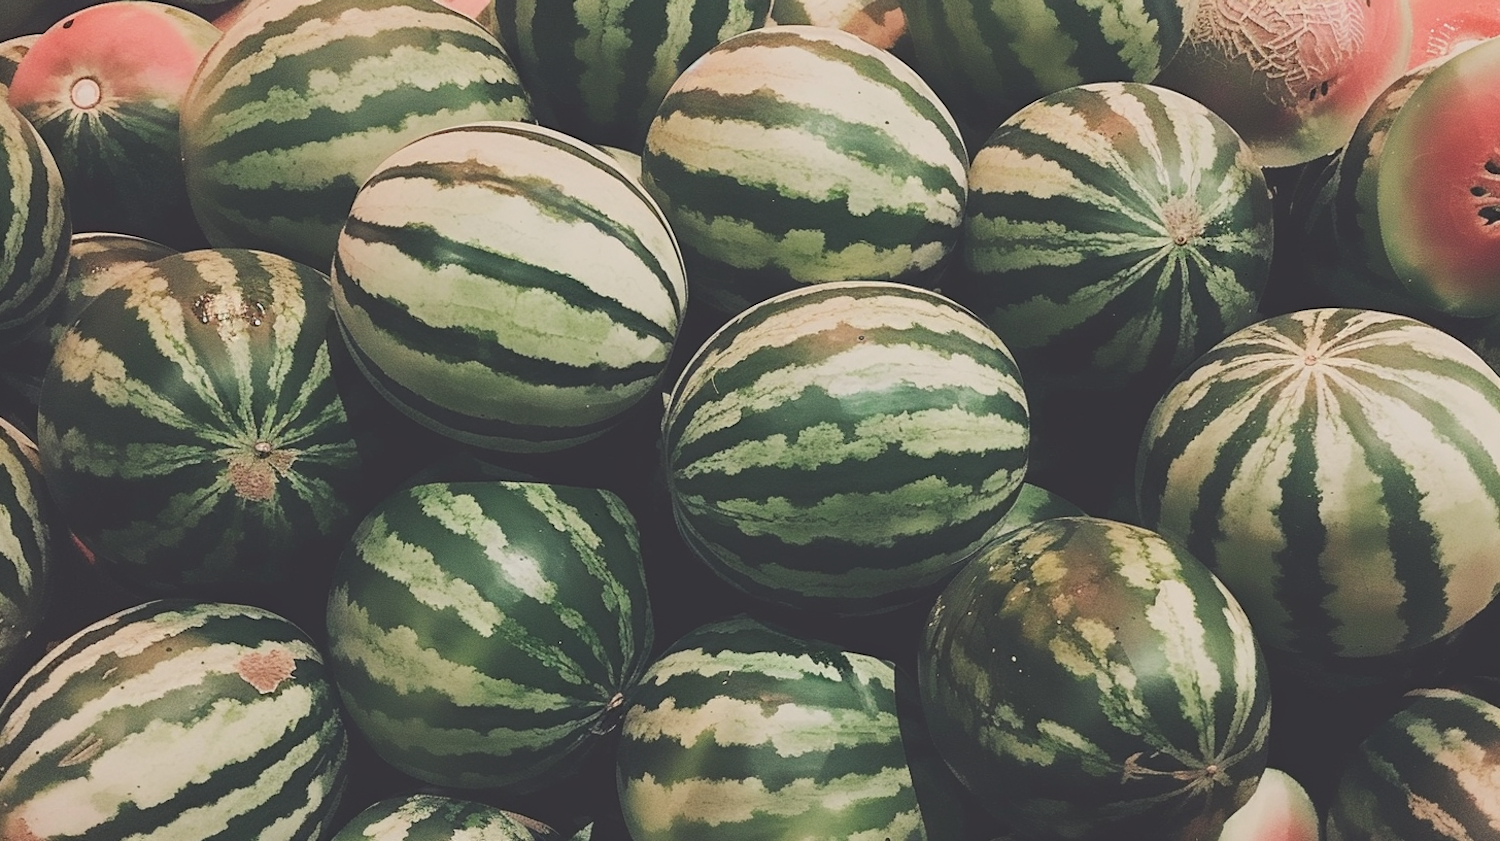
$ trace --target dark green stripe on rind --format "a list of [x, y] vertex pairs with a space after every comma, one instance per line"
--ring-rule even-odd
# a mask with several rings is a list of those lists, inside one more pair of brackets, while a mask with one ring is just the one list
[[1248, 148], [1225, 122], [1186, 97], [1142, 83], [1111, 82], [1072, 87], [1031, 103], [1003, 123], [979, 150], [970, 169], [970, 198], [964, 224], [962, 271], [955, 270], [945, 286], [955, 298], [978, 312], [1011, 346], [1033, 385], [1046, 390], [1159, 392], [1184, 367], [1219, 340], [1259, 317], [1257, 306], [1269, 275], [1272, 239], [1272, 208], [1264, 177], [1249, 158]]
[[418, 778], [444, 785], [525, 790], [577, 773], [581, 759], [617, 723], [611, 712], [640, 675], [652, 645], [651, 617], [633, 518], [619, 501], [604, 491], [507, 482], [422, 485], [395, 493], [369, 514], [338, 563], [327, 612], [332, 669], [351, 718], [386, 760]]
[[297, 553], [344, 535], [354, 524], [352, 499], [361, 464], [332, 374], [327, 348], [328, 286], [325, 276], [269, 253], [207, 249], [170, 256], [132, 273], [98, 296], [63, 335], [43, 386], [38, 416], [44, 471], [75, 532], [102, 558], [141, 586], [164, 592], [208, 592], [202, 588], [264, 587], [282, 581], [305, 562]]
[[967, 192], [964, 145], [945, 107], [919, 77], [890, 55], [851, 34], [827, 27], [779, 26], [750, 31], [725, 40], [684, 71], [666, 95], [649, 129], [642, 158], [642, 181], [666, 211], [683, 246], [692, 280], [712, 307], [731, 313], [799, 285], [851, 279], [892, 280], [931, 285], [955, 242]]
[[996, 0], [914, 0], [904, 7], [916, 66], [964, 123], [966, 136], [977, 142], [1012, 113], [1036, 99], [1074, 85], [1104, 81], [1150, 81], [1181, 47], [1189, 24], [1185, 14], [1195, 4], [1174, 0], [1134, 0], [1104, 5], [1067, 0], [1026, 0], [1007, 2]]
[[61, 291], [68, 258], [68, 241], [72, 234], [72, 217], [60, 170], [51, 152], [33, 127], [18, 111], [0, 101], [0, 276], [0, 349], [21, 341], [43, 321], [48, 307]]

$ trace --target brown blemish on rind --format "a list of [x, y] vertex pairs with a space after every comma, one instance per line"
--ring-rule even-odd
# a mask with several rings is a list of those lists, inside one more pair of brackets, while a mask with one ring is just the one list
[[251, 652], [241, 657], [236, 664], [236, 671], [244, 680], [262, 694], [273, 692], [280, 684], [291, 677], [295, 669], [295, 660], [289, 652], [282, 648], [273, 648], [264, 652]]
[[269, 502], [274, 496], [278, 477], [289, 472], [298, 455], [298, 450], [284, 448], [278, 449], [268, 442], [259, 441], [247, 451], [229, 455], [226, 471], [227, 479], [240, 498], [256, 502]]
[[12, 815], [5, 819], [3, 827], [3, 841], [44, 841], [46, 840], [34, 834], [30, 829], [25, 818]]

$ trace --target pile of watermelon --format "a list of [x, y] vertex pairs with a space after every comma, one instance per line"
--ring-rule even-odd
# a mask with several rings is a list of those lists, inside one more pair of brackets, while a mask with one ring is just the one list
[[1490, 0], [240, 0], [2, 0], [0, 30], [0, 840], [281, 839], [288, 841], [695, 841], [706, 838], [829, 841], [1412, 841], [1500, 838], [1500, 173], [1500, 3]]

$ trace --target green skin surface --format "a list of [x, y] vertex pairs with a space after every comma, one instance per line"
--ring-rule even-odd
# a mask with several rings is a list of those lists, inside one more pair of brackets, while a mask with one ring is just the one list
[[618, 725], [621, 701], [643, 672], [652, 644], [651, 614], [633, 520], [613, 495], [594, 489], [495, 481], [424, 484], [393, 493], [370, 512], [336, 563], [327, 613], [331, 669], [354, 722], [384, 760], [411, 776], [436, 785], [524, 792], [558, 783], [579, 771], [596, 746]]
[[1212, 838], [1225, 819], [1248, 799], [1266, 763], [1270, 700], [1266, 669], [1245, 618], [1206, 568], [1168, 541], [1143, 529], [1093, 517], [1061, 517], [1038, 522], [985, 549], [948, 584], [932, 609], [917, 666], [922, 700], [938, 750], [973, 794], [1000, 820], [1039, 838]]
[[[362, 469], [342, 402], [332, 380], [325, 341], [329, 316], [327, 279], [312, 270], [262, 251], [204, 249], [158, 259], [99, 295], [64, 335], [40, 390], [38, 437], [46, 477], [79, 539], [133, 584], [159, 594], [261, 592], [308, 574], [308, 559], [328, 554], [353, 526]], [[166, 338], [180, 328], [179, 343]]]

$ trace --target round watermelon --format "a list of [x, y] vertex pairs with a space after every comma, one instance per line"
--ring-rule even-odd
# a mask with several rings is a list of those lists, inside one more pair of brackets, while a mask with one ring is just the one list
[[1500, 584], [1500, 398], [1500, 376], [1459, 339], [1423, 322], [1390, 313], [1350, 308], [1316, 308], [1274, 316], [1233, 334], [1198, 360], [1158, 402], [1140, 442], [1134, 486], [1143, 524], [1179, 541], [1222, 579], [1248, 612], [1264, 645], [1310, 657], [1366, 657], [1413, 649], [1452, 633], [1490, 603]]
[[679, 532], [693, 552], [729, 583], [763, 602], [818, 612], [869, 614], [900, 607], [928, 594], [997, 529], [1020, 490], [1027, 464], [1030, 429], [1027, 400], [1015, 362], [1003, 342], [975, 316], [938, 293], [893, 282], [851, 281], [813, 285], [773, 297], [742, 312], [709, 338], [688, 362], [669, 397], [662, 425], [662, 452], [671, 507]]
[[332, 273], [335, 313], [353, 356], [376, 389], [408, 416], [450, 438], [479, 447], [510, 452], [543, 452], [569, 448], [604, 434], [656, 386], [664, 373], [686, 308], [687, 282], [674, 234], [655, 202], [609, 155], [555, 130], [513, 121], [466, 124], [422, 136], [384, 160], [360, 189], [339, 235]]
[[357, 522], [362, 463], [331, 371], [327, 344], [331, 314], [327, 276], [272, 253], [239, 249], [201, 249], [168, 256], [130, 272], [88, 304], [59, 340], [40, 392], [37, 429], [44, 473], [67, 524], [98, 558], [131, 585], [159, 595], [264, 596], [330, 566], [317, 558], [334, 553]]
[[619, 497], [603, 490], [528, 482], [477, 481], [424, 484], [397, 490], [371, 510], [338, 558], [325, 611], [331, 671], [350, 719], [381, 758], [404, 773], [434, 785], [518, 794], [558, 785], [580, 773], [592, 755], [617, 730], [626, 699], [645, 668], [654, 638], [636, 522]]
[[921, 700], [939, 753], [982, 805], [1029, 839], [1153, 839], [1193, 841], [1216, 838], [1228, 817], [1248, 801], [1267, 763], [1271, 697], [1267, 669], [1246, 613], [1212, 573], [1179, 545], [1142, 527], [1083, 515], [1048, 519], [1016, 531], [970, 560], [943, 590], [932, 607], [917, 663]]

